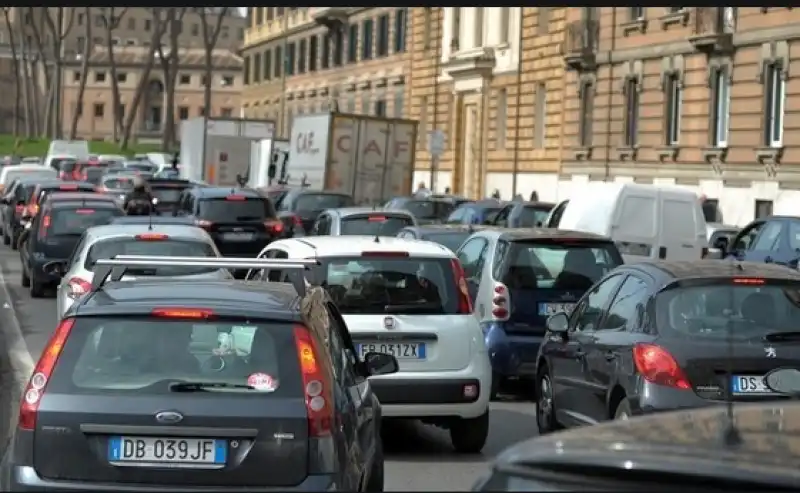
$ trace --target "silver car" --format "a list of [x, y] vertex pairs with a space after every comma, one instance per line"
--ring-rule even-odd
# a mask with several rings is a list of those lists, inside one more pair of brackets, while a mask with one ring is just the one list
[[[89, 228], [83, 234], [71, 256], [59, 269], [64, 273], [57, 290], [57, 316], [60, 320], [75, 300], [90, 290], [94, 274], [93, 269], [94, 262], [99, 258], [112, 258], [117, 255], [147, 255], [213, 257], [222, 257], [211, 237], [202, 229], [192, 225], [167, 225], [156, 223], [152, 224], [111, 224]], [[195, 277], [199, 279], [234, 279], [227, 269], [176, 267], [144, 268], [140, 271], [131, 271], [122, 280], [132, 280], [138, 276], [181, 277]]]
[[308, 236], [338, 236], [342, 235], [351, 236], [355, 235], [378, 236], [396, 236], [399, 231], [408, 226], [416, 226], [417, 222], [413, 214], [405, 210], [388, 210], [365, 207], [345, 207], [324, 210], [317, 218]]

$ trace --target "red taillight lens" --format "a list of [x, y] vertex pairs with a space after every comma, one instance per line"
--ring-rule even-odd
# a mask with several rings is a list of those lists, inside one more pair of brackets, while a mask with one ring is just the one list
[[68, 280], [68, 286], [69, 290], [68, 296], [73, 299], [76, 299], [81, 296], [87, 293], [91, 290], [91, 284], [85, 280], [75, 277]]
[[169, 235], [158, 233], [142, 233], [144, 234], [135, 235], [134, 239], [141, 241], [161, 241], [169, 239]]
[[320, 364], [320, 352], [316, 342], [307, 328], [303, 326], [295, 326], [294, 335], [303, 381], [309, 426], [309, 437], [318, 438], [330, 435], [333, 418], [333, 392], [330, 375], [326, 372]]
[[207, 228], [211, 227], [213, 223], [210, 221], [200, 219], [196, 219], [195, 221], [195, 225], [202, 228]]
[[280, 234], [283, 232], [284, 228], [283, 222], [279, 220], [268, 220], [263, 223], [267, 231], [273, 234]]
[[15, 208], [15, 213], [20, 214], [25, 210], [25, 206], [23, 205], [16, 205]]
[[510, 315], [510, 305], [508, 289], [504, 284], [496, 282], [493, 290], [491, 312], [492, 316], [495, 320], [504, 321], [508, 320]]
[[37, 412], [47, 384], [69, 334], [76, 321], [72, 317], [61, 321], [47, 344], [34, 369], [31, 377], [26, 387], [21, 400], [18, 425], [20, 429], [31, 431], [35, 429]]
[[48, 215], [43, 217], [40, 226], [38, 233], [39, 237], [44, 237], [46, 233], [47, 230], [51, 224], [51, 217]]
[[226, 198], [226, 200], [231, 201], [244, 201], [248, 199], [245, 196], [241, 195], [228, 195]]
[[369, 216], [368, 218], [368, 222], [384, 222], [386, 221], [386, 217], [384, 216]]
[[59, 186], [59, 190], [62, 191], [75, 191], [78, 189], [77, 185], [73, 184], [65, 184]]
[[668, 351], [658, 345], [641, 343], [633, 346], [633, 356], [635, 365], [639, 373], [648, 381], [657, 384], [680, 389], [691, 389], [691, 385], [687, 377], [674, 358]]
[[156, 308], [151, 311], [152, 316], [156, 317], [188, 319], [211, 319], [214, 315], [213, 310], [207, 309], [183, 308]]
[[464, 270], [458, 259], [451, 259], [451, 264], [455, 282], [458, 290], [458, 309], [457, 313], [462, 314], [471, 314], [473, 310], [470, 296]]
[[292, 218], [293, 225], [298, 226], [302, 226], [302, 220], [300, 216], [294, 215]]
[[733, 278], [732, 282], [735, 284], [750, 285], [761, 285], [765, 284], [765, 279], [761, 278]]

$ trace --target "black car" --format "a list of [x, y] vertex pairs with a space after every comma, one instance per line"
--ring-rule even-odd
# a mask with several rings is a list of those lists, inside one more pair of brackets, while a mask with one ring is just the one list
[[[233, 281], [138, 280], [118, 282], [127, 266], [133, 268], [154, 262], [179, 267], [185, 263], [171, 257], [145, 257], [138, 261], [98, 259], [92, 289], [67, 310], [35, 367], [24, 393], [15, 432], [4, 461], [2, 484], [12, 491], [112, 487], [123, 484], [128, 491], [180, 490], [293, 491], [384, 491], [384, 461], [380, 430], [382, 411], [367, 378], [397, 372], [397, 359], [387, 354], [367, 353], [361, 361], [340, 313], [323, 288], [297, 291], [294, 284]], [[226, 258], [207, 261], [209, 267], [232, 267]], [[250, 268], [276, 267], [275, 261], [249, 264]], [[315, 302], [298, 303], [308, 297]]]
[[524, 227], [544, 227], [549, 213], [555, 204], [543, 202], [528, 202], [516, 201], [507, 204], [492, 218], [491, 224], [496, 226], [513, 228]]
[[800, 360], [800, 334], [797, 330], [797, 321], [800, 317], [800, 272], [777, 265], [727, 260], [696, 260], [622, 265], [604, 276], [581, 298], [570, 315], [558, 313], [550, 317], [537, 360], [537, 422], [541, 434], [558, 429], [667, 410], [715, 405], [727, 397], [738, 403], [774, 399], [776, 395], [763, 385], [765, 373], [782, 366], [796, 366]]
[[454, 209], [449, 216], [445, 219], [445, 223], [450, 224], [491, 224], [496, 214], [502, 210], [506, 203], [493, 199], [479, 200], [481, 201], [463, 203]]
[[445, 220], [456, 207], [450, 200], [432, 198], [408, 197], [395, 197], [385, 204], [384, 208], [388, 210], [397, 209], [409, 211], [413, 214], [419, 224], [437, 223]]
[[152, 195], [157, 199], [157, 203], [155, 207], [157, 213], [164, 214], [171, 214], [177, 206], [183, 190], [195, 186], [188, 180], [177, 178], [155, 178], [151, 177], [146, 179]]
[[278, 216], [283, 222], [287, 230], [295, 234], [304, 235], [311, 231], [318, 215], [325, 210], [337, 208], [355, 206], [352, 196], [340, 193], [310, 190], [306, 188], [300, 189], [293, 189], [286, 193], [276, 205]]
[[29, 200], [41, 178], [32, 177], [28, 178], [23, 177], [14, 181], [7, 190], [5, 195], [0, 200], [0, 209], [2, 212], [2, 233], [4, 245], [16, 244], [23, 227], [22, 222], [23, 213], [25, 209], [25, 205]]
[[174, 214], [178, 216], [191, 218], [199, 226], [208, 231], [221, 253], [227, 256], [256, 256], [264, 246], [276, 239], [282, 238], [285, 234], [284, 225], [277, 217], [270, 201], [256, 190], [215, 186], [213, 187], [192, 187], [184, 189]]
[[32, 297], [42, 297], [46, 289], [58, 284], [60, 277], [45, 270], [44, 266], [50, 262], [67, 260], [75, 249], [84, 231], [90, 227], [109, 223], [114, 218], [124, 214], [119, 205], [98, 193], [98, 200], [85, 199], [46, 201], [42, 206], [42, 210], [33, 219], [19, 246], [21, 269], [21, 285], [29, 288]]
[[413, 226], [406, 227], [399, 231], [396, 236], [402, 238], [414, 239], [430, 241], [438, 243], [455, 252], [470, 235], [483, 227], [479, 226], [454, 224], [429, 224], [431, 225]]

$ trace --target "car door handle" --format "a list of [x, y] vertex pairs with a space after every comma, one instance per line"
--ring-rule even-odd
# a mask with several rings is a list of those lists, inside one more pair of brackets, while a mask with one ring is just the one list
[[611, 361], [617, 358], [617, 354], [611, 351], [607, 351], [605, 354], [605, 358], [607, 361]]

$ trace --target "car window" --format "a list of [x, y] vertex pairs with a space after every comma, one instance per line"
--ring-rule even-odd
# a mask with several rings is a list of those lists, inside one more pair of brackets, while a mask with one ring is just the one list
[[159, 202], [166, 203], [176, 203], [180, 198], [182, 193], [183, 187], [177, 186], [154, 186], [151, 184], [150, 186], [152, 194]]
[[12, 182], [13, 180], [23, 178], [32, 178], [44, 180], [56, 178], [56, 173], [52, 170], [43, 167], [40, 169], [25, 169], [27, 168], [12, 169], [7, 172], [3, 180], [3, 184], [6, 185]]
[[483, 238], [473, 238], [462, 245], [457, 255], [465, 272], [466, 279], [473, 278], [479, 278], [481, 273], [481, 268], [483, 264], [482, 260], [488, 244], [487, 240]]
[[540, 207], [530, 206], [525, 206], [520, 209], [519, 221], [518, 227], [542, 227], [546, 222], [549, 212], [550, 211]]
[[788, 229], [788, 237], [790, 245], [791, 250], [796, 252], [800, 252], [800, 221], [794, 220], [789, 220], [787, 225]]
[[454, 208], [453, 205], [445, 202], [426, 200], [412, 200], [405, 203], [402, 208], [413, 214], [416, 218], [421, 219], [435, 220], [445, 218], [450, 214]]
[[421, 239], [434, 242], [444, 246], [454, 252], [455, 252], [471, 234], [467, 231], [462, 232], [436, 232], [427, 234]]
[[345, 217], [340, 220], [340, 235], [394, 236], [403, 228], [414, 224], [411, 217], [386, 214], [369, 214], [367, 215], [353, 215]]
[[607, 330], [617, 330], [625, 328], [632, 331], [641, 326], [640, 319], [644, 309], [643, 305], [648, 295], [648, 286], [645, 281], [635, 276], [631, 275], [625, 279], [621, 286], [608, 310], [608, 313], [600, 329]]
[[67, 340], [49, 385], [53, 390], [70, 394], [89, 394], [111, 391], [118, 395], [166, 394], [170, 392], [170, 383], [180, 381], [253, 385], [253, 376], [259, 374], [258, 389], [209, 389], [209, 392], [224, 392], [251, 393], [255, 396], [296, 397], [302, 395], [303, 390], [292, 327], [282, 323], [216, 320], [212, 322], [161, 318], [142, 318], [126, 316], [122, 318], [91, 317], [77, 319]]
[[133, 188], [133, 178], [126, 176], [115, 176], [103, 179], [103, 186], [110, 189], [120, 189], [127, 190]]
[[350, 196], [337, 194], [316, 193], [304, 193], [297, 198], [294, 205], [295, 211], [321, 211], [327, 209], [331, 209], [350, 206], [354, 203]]
[[783, 221], [768, 221], [758, 236], [750, 249], [756, 251], [761, 251], [772, 250], [777, 248], [779, 238], [783, 229]]
[[734, 246], [735, 250], [750, 250], [754, 243], [754, 240], [767, 223], [764, 222], [757, 222], [759, 223], [752, 224], [742, 230]]
[[571, 327], [578, 331], [591, 331], [596, 329], [603, 313], [604, 308], [624, 277], [620, 275], [613, 275], [594, 287], [575, 309], [572, 314]]
[[201, 199], [199, 202], [199, 209], [198, 216], [210, 221], [215, 222], [250, 221], [262, 220], [273, 216], [271, 204], [268, 199], [264, 198], [229, 199], [225, 197], [217, 199]]
[[[210, 244], [202, 241], [174, 238], [148, 239], [144, 236], [140, 238], [132, 237], [122, 237], [102, 239], [91, 245], [84, 264], [85, 269], [92, 271], [96, 260], [112, 258], [117, 255], [173, 256], [196, 257], [217, 257], [216, 253]], [[127, 270], [133, 275], [171, 276], [197, 274], [216, 271], [214, 267], [172, 267], [160, 266]]]
[[453, 211], [446, 219], [446, 223], [461, 223], [467, 212], [468, 208], [464, 207], [465, 208], [458, 208]]
[[42, 219], [42, 226], [48, 229], [47, 234], [53, 236], [66, 235], [76, 235], [80, 236], [85, 230], [91, 227], [104, 224], [108, 224], [112, 218], [120, 216], [124, 213], [117, 208], [87, 206], [86, 207], [74, 208], [59, 207], [53, 210], [50, 217], [46, 217]]

